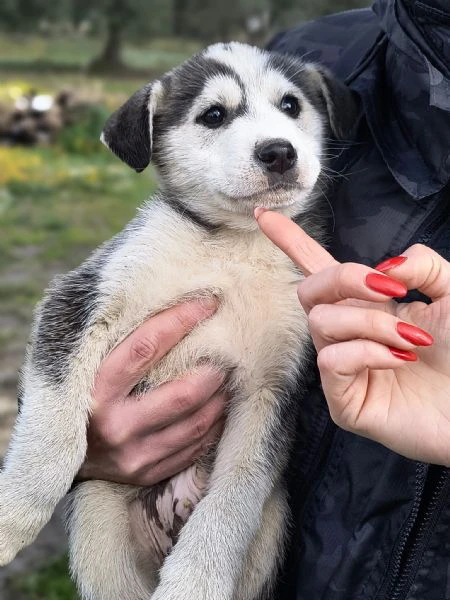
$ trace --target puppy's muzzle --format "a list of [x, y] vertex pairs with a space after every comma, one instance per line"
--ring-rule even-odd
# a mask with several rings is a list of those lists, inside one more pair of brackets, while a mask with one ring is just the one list
[[268, 172], [283, 174], [295, 166], [297, 161], [297, 152], [289, 141], [282, 139], [274, 139], [262, 142], [255, 147], [255, 158], [264, 168]]

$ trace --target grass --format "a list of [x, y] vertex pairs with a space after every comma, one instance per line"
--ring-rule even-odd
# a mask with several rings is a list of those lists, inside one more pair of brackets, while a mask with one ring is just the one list
[[[99, 54], [102, 47], [102, 41], [94, 38], [79, 38], [75, 36], [58, 37], [22, 36], [7, 36], [3, 34], [0, 39], [0, 68], [12, 70], [29, 70], [37, 67], [43, 70], [54, 68], [60, 71], [69, 71], [86, 68], [93, 58]], [[128, 44], [124, 50], [124, 59], [126, 64], [135, 69], [145, 69], [151, 72], [163, 72], [178, 64], [199, 49], [199, 44], [194, 41], [170, 39], [155, 39], [137, 46]]]
[[86, 67], [100, 51], [102, 43], [99, 39], [69, 37], [60, 38], [32, 36], [14, 36], [0, 33], [0, 103], [11, 102], [30, 89], [43, 93], [53, 93], [66, 88], [73, 89], [88, 99], [97, 99], [110, 109], [115, 108], [133, 92], [147, 82], [159, 76], [184, 60], [200, 49], [199, 43], [188, 40], [166, 39], [154, 39], [138, 46], [129, 44], [124, 47], [124, 61], [131, 69], [125, 78], [103, 77], [86, 74]]
[[[121, 229], [128, 220], [134, 216], [137, 207], [156, 186], [152, 171], [138, 175], [121, 163], [100, 146], [98, 151], [87, 156], [66, 153], [59, 146], [49, 148], [0, 148], [0, 175], [3, 184], [0, 188], [0, 220], [2, 233], [0, 237], [0, 364], [11, 361], [12, 348], [20, 348], [16, 367], [20, 366], [34, 307], [51, 278], [57, 273], [64, 272], [77, 265], [99, 244]], [[45, 566], [37, 572], [16, 576], [11, 580], [5, 600], [74, 600], [77, 596], [69, 577], [65, 559], [60, 559]]]
[[[134, 216], [136, 209], [155, 189], [156, 181], [151, 169], [139, 175], [122, 163], [100, 144], [98, 137], [107, 115], [147, 81], [178, 64], [199, 49], [198, 44], [177, 40], [154, 40], [140, 46], [126, 45], [123, 58], [131, 70], [126, 78], [87, 76], [85, 68], [100, 51], [101, 41], [93, 39], [24, 37], [0, 35], [0, 105], [10, 105], [20, 96], [30, 91], [55, 94], [64, 89], [74, 90], [81, 98], [95, 104], [74, 126], [63, 131], [54, 145], [47, 147], [0, 147], [0, 378], [14, 378], [21, 364], [35, 304], [54, 275], [65, 272], [79, 264], [96, 246], [116, 233]], [[67, 556], [50, 562], [34, 573], [16, 574], [9, 580], [5, 600], [75, 600], [76, 593], [68, 575]]]
[[137, 175], [100, 148], [98, 154], [92, 154], [87, 158], [76, 154], [70, 155], [62, 152], [57, 148], [33, 149], [11, 148], [0, 148], [0, 178], [3, 182], [0, 198], [0, 214], [3, 232], [0, 238], [0, 277], [3, 281], [0, 291], [0, 307], [2, 314], [7, 309], [16, 311], [18, 307], [35, 303], [42, 293], [42, 284], [49, 274], [74, 267], [97, 245], [117, 232], [135, 214], [136, 206], [142, 202], [155, 187], [154, 179], [147, 174]]
[[[14, 375], [21, 364], [35, 304], [54, 275], [64, 272], [78, 265], [96, 246], [116, 233], [134, 216], [136, 209], [156, 188], [156, 180], [151, 169], [139, 175], [122, 163], [100, 144], [98, 136], [106, 116], [145, 81], [140, 77], [121, 79], [89, 77], [80, 70], [98, 51], [100, 44], [96, 41], [19, 39], [0, 36], [0, 57], [7, 57], [7, 61], [0, 58], [0, 104], [10, 104], [20, 95], [30, 89], [51, 93], [67, 88], [74, 89], [84, 98], [98, 104], [71, 129], [63, 131], [54, 145], [47, 147], [0, 147], [0, 378]], [[16, 575], [9, 580], [4, 600], [75, 600], [76, 593], [68, 575], [66, 556], [47, 563], [36, 572]], [[127, 47], [125, 57], [135, 67], [149, 66], [164, 71], [186, 57], [193, 49], [165, 41], [140, 48]], [[53, 61], [57, 68], [48, 70], [35, 68], [39, 60], [41, 66]]]
[[[58, 272], [64, 272], [80, 263], [96, 246], [119, 230], [135, 213], [136, 207], [155, 186], [151, 173], [138, 175], [119, 163], [104, 150], [87, 157], [64, 154], [58, 148], [34, 149], [17, 149], [7, 149], [8, 160], [21, 164], [20, 177], [13, 174], [10, 180], [3, 183], [0, 198], [0, 218], [2, 233], [0, 237], [0, 313], [2, 324], [0, 339], [0, 363], [11, 360], [11, 347], [24, 348], [34, 307], [51, 278]], [[45, 566], [37, 572], [18, 576], [11, 580], [5, 600], [74, 600], [77, 596], [68, 574], [66, 561], [62, 559]], [[0, 172], [5, 179], [7, 161], [0, 151]]]
[[15, 600], [77, 600], [78, 596], [74, 585], [67, 576], [68, 568], [67, 557], [63, 556], [46, 565], [37, 571], [21, 578], [11, 579], [7, 585], [7, 593]]

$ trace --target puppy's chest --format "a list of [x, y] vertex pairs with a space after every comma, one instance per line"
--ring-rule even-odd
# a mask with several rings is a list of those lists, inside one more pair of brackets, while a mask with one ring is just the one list
[[306, 320], [298, 301], [296, 291], [300, 276], [291, 261], [259, 232], [246, 235], [239, 234], [213, 238], [207, 238], [196, 244], [186, 243], [184, 252], [171, 251], [159, 265], [164, 278], [159, 277], [159, 290], [152, 289], [147, 285], [147, 299], [144, 303], [150, 306], [155, 303], [164, 306], [178, 299], [202, 294], [206, 290], [218, 295], [220, 304], [217, 313], [211, 318], [195, 328], [167, 357], [159, 366], [159, 380], [173, 377], [174, 371], [183, 372], [202, 359], [215, 360], [220, 364], [226, 363], [231, 367], [253, 373], [257, 370], [274, 369], [281, 364], [285, 369], [288, 362], [295, 363], [306, 337]]
[[222, 292], [222, 303], [216, 316], [199, 331], [197, 341], [204, 339], [211, 352], [219, 355], [228, 355], [233, 362], [244, 371], [255, 375], [267, 369], [273, 371], [279, 368], [286, 369], [290, 361], [293, 366], [306, 339], [306, 319], [297, 297], [297, 287], [300, 277], [291, 263], [283, 255], [268, 251], [266, 256], [236, 255], [237, 260], [228, 259], [223, 266], [223, 277], [217, 277], [217, 286]]
[[236, 252], [233, 256], [232, 252], [227, 256], [219, 258], [213, 257], [210, 264], [211, 282], [212, 287], [219, 290], [222, 302], [217, 320], [219, 321], [221, 311], [225, 320], [234, 321], [237, 328], [251, 327], [253, 334], [271, 327], [280, 319], [291, 319], [295, 321], [299, 316], [299, 306], [295, 291], [300, 277], [289, 262], [273, 254], [267, 258], [251, 255], [247, 256], [242, 252]]
[[152, 377], [155, 383], [172, 379], [204, 359], [244, 370], [247, 374], [266, 369], [274, 370], [281, 364], [285, 370], [289, 362], [294, 369], [307, 337], [306, 319], [297, 299], [297, 287], [300, 277], [292, 262], [260, 232], [225, 232], [219, 235], [211, 235], [193, 230], [180, 223], [175, 227], [172, 220], [164, 219], [156, 228], [154, 218], [150, 227], [144, 228], [115, 253], [104, 271], [104, 303], [101, 318], [110, 324], [111, 343], [115, 344], [149, 316], [186, 298], [215, 294], [219, 299], [219, 309], [213, 317], [201, 323], [160, 362]]

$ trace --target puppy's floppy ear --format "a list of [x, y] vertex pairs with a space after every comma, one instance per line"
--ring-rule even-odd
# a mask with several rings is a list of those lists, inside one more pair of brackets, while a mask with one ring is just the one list
[[138, 172], [143, 171], [149, 164], [152, 152], [152, 142], [153, 116], [157, 106], [157, 102], [162, 92], [162, 84], [157, 81], [145, 86], [134, 94], [114, 113], [110, 117], [106, 123], [100, 138], [105, 145], [123, 161]]
[[327, 114], [331, 130], [335, 138], [341, 140], [346, 140], [351, 139], [355, 132], [358, 124], [361, 113], [361, 107], [358, 95], [349, 88], [329, 71], [325, 67], [315, 65], [309, 69], [316, 83], [319, 88], [319, 92], [322, 97]]

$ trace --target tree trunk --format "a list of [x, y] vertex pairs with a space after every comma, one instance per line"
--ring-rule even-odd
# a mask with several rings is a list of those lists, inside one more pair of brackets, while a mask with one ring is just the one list
[[130, 15], [130, 11], [128, 6], [126, 0], [112, 0], [107, 20], [107, 35], [105, 45], [100, 55], [92, 61], [89, 67], [89, 72], [118, 72], [128, 70], [122, 58], [123, 40], [123, 31], [127, 26]]
[[173, 35], [177, 37], [181, 37], [184, 32], [183, 24], [184, 12], [184, 4], [185, 4], [184, 0], [173, 0]]

